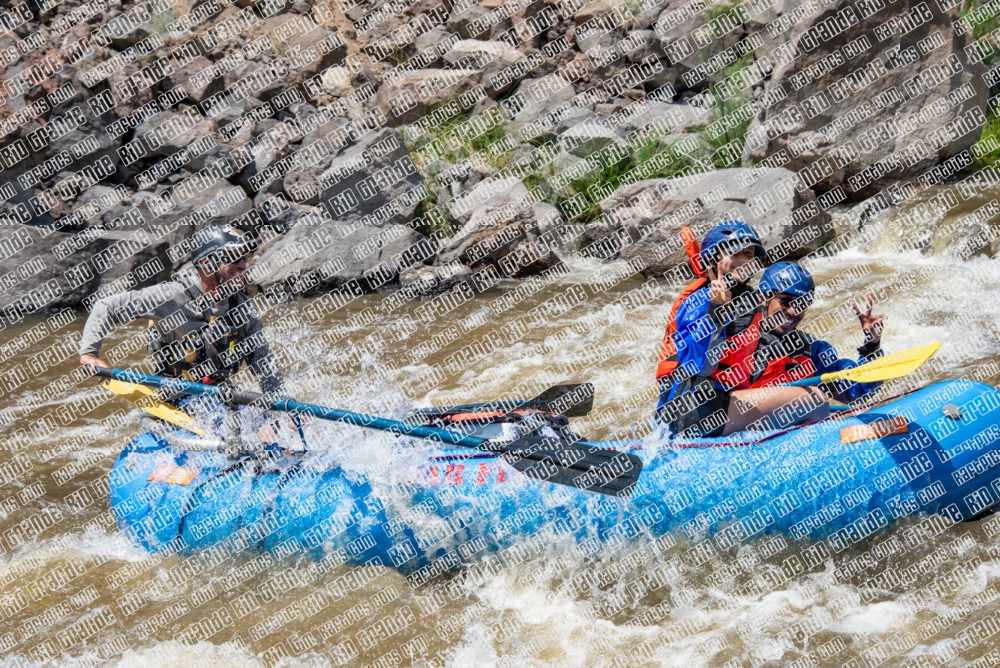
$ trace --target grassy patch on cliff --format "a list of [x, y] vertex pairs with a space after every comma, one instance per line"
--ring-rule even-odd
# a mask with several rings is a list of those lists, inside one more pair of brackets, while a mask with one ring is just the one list
[[[716, 168], [725, 168], [733, 166], [732, 162], [717, 154], [717, 150], [736, 140], [741, 146], [745, 140], [746, 134], [754, 114], [747, 114], [744, 108], [751, 98], [748, 93], [726, 98], [719, 94], [717, 88], [713, 87], [712, 94], [704, 96], [716, 103], [711, 110], [711, 123], [709, 128], [718, 128], [722, 132], [709, 132], [708, 128], [698, 131], [713, 148], [713, 163]], [[722, 81], [751, 66], [755, 60], [748, 54], [723, 69], [717, 76], [718, 80]]]
[[1000, 164], [1000, 118], [994, 110], [990, 109], [987, 114], [980, 138], [972, 148], [974, 159], [971, 167], [976, 168], [991, 167]]
[[988, 68], [1000, 62], [1000, 46], [990, 34], [1000, 26], [1000, 15], [993, 6], [993, 0], [965, 0], [959, 5], [958, 13], [970, 35], [974, 41], [990, 36], [990, 39], [980, 42], [980, 46], [989, 52], [980, 51], [980, 55]]
[[692, 168], [699, 168], [695, 159], [674, 146], [664, 148], [660, 146], [658, 136], [647, 139], [628, 157], [618, 162], [607, 165], [586, 176], [570, 181], [569, 186], [574, 195], [561, 194], [557, 198], [559, 207], [570, 222], [590, 223], [601, 218], [600, 202], [608, 197], [621, 186], [647, 179], [674, 178], [682, 175]]
[[509, 154], [502, 150], [496, 150], [497, 144], [507, 136], [502, 125], [496, 125], [477, 135], [469, 137], [466, 123], [473, 117], [472, 109], [467, 109], [439, 123], [425, 126], [426, 135], [419, 135], [411, 132], [403, 139], [419, 167], [436, 160], [441, 160], [454, 165], [473, 156], [496, 169], [504, 169], [509, 162]]
[[[556, 190], [552, 181], [559, 178], [559, 170], [551, 164], [538, 170], [521, 176], [523, 182], [539, 199], [558, 206], [567, 221], [585, 223], [601, 219], [600, 203], [622, 186], [641, 180], [679, 177], [693, 170], [709, 169], [710, 151], [729, 141], [738, 133], [745, 133], [746, 123], [712, 141], [696, 133], [665, 139], [655, 133], [643, 136], [641, 141], [630, 144], [626, 155], [617, 159], [603, 160], [599, 154], [590, 156], [595, 167], [589, 173], [567, 180]], [[426, 127], [423, 132], [404, 132], [404, 140], [425, 180], [443, 182], [435, 178], [445, 169], [471, 158], [496, 170], [520, 174], [519, 161], [528, 158], [524, 153], [525, 144], [508, 135], [502, 125], [495, 125], [479, 135], [469, 137], [465, 130], [467, 122], [473, 115], [470, 109], [440, 123]], [[540, 136], [526, 143], [536, 148], [557, 149], [552, 139]], [[439, 209], [443, 204], [430, 198], [420, 205], [417, 216]], [[448, 234], [448, 230], [436, 223], [432, 228], [419, 230], [428, 235]], [[719, 113], [728, 114], [732, 107], [722, 104]]]

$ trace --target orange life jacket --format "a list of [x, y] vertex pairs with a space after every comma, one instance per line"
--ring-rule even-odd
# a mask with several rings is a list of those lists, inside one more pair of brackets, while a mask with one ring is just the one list
[[[760, 339], [760, 329], [764, 314], [756, 313], [747, 329], [726, 342], [726, 350], [720, 358], [716, 369], [709, 376], [728, 390], [749, 389], [753, 364], [753, 356]], [[673, 336], [676, 332], [676, 314], [682, 302], [693, 293], [708, 283], [708, 278], [699, 278], [688, 285], [675, 301], [669, 313], [666, 329], [656, 373], [657, 380], [662, 384], [668, 381], [679, 365], [676, 347]]]
[[698, 278], [689, 284], [681, 293], [673, 304], [669, 313], [664, 337], [656, 373], [656, 379], [662, 383], [664, 378], [670, 376], [676, 369], [678, 365], [677, 351], [673, 336], [676, 331], [676, 314], [682, 302], [689, 296], [708, 283], [708, 278]]
[[761, 375], [750, 384], [751, 388], [779, 385], [789, 382], [817, 375], [815, 365], [811, 357], [807, 354], [788, 355], [769, 361]]

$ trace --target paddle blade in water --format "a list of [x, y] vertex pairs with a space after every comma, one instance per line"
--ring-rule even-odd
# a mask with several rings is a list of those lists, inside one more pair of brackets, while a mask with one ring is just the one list
[[418, 409], [415, 414], [428, 418], [448, 416], [460, 413], [493, 412], [509, 412], [522, 409], [532, 409], [543, 410], [571, 417], [583, 417], [589, 414], [592, 409], [595, 389], [591, 383], [582, 384], [561, 384], [550, 387], [533, 399], [523, 399], [463, 404], [446, 407], [434, 407]]
[[551, 438], [523, 438], [508, 444], [498, 444], [484, 443], [482, 448], [501, 452], [504, 459], [519, 471], [534, 479], [565, 485], [588, 491], [619, 497], [629, 497], [642, 469], [642, 461], [636, 455], [579, 444], [570, 444]]
[[864, 383], [884, 381], [906, 376], [914, 371], [926, 362], [941, 346], [940, 341], [905, 350], [891, 353], [873, 361], [854, 368], [822, 375], [819, 381], [824, 383], [845, 380]]
[[590, 382], [581, 384], [569, 384], [557, 385], [550, 387], [529, 403], [530, 407], [542, 409], [569, 417], [583, 417], [589, 414], [593, 407], [594, 393], [594, 387]]

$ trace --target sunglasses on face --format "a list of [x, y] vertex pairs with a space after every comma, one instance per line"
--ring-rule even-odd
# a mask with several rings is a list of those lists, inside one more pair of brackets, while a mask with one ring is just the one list
[[812, 302], [812, 298], [807, 296], [799, 297], [785, 293], [778, 293], [773, 298], [784, 308], [795, 308], [799, 313], [804, 312]]
[[232, 252], [230, 253], [219, 253], [215, 256], [218, 262], [229, 265], [237, 264], [246, 259], [245, 255], [241, 253]]

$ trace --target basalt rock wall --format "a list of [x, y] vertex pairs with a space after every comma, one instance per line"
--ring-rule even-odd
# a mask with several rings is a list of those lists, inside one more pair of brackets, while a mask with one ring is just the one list
[[[0, 41], [1, 306], [12, 319], [48, 306], [89, 304], [96, 297], [162, 280], [185, 266], [193, 233], [207, 225], [230, 224], [260, 240], [251, 275], [258, 284], [307, 295], [355, 283], [362, 291], [385, 290], [406, 275], [463, 275], [489, 267], [500, 276], [524, 277], [553, 267], [562, 253], [600, 242], [586, 253], [609, 258], [644, 257], [642, 271], [659, 276], [684, 259], [676, 251], [677, 209], [705, 228], [736, 212], [757, 226], [783, 257], [798, 258], [833, 237], [827, 210], [837, 202], [872, 197], [903, 182], [924, 185], [954, 177], [990, 148], [978, 140], [989, 110], [992, 46], [977, 37], [979, 15], [959, 21], [956, 8], [917, 0], [845, 2], [611, 2], [607, 0], [370, 0], [328, 3], [320, 0], [83, 2], [67, 0], [4, 8]], [[678, 194], [648, 187], [674, 179], [692, 185]], [[566, 244], [567, 222], [588, 225]]]

